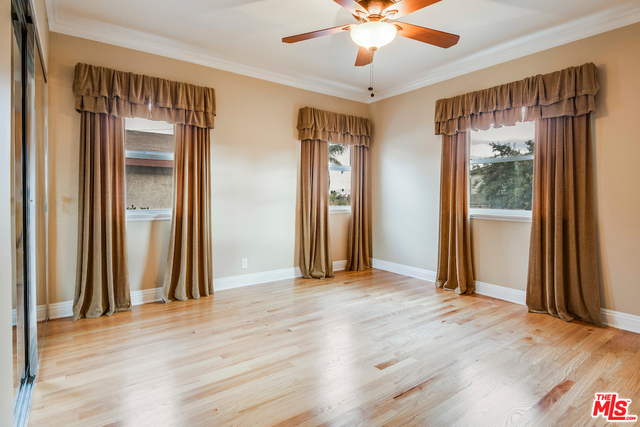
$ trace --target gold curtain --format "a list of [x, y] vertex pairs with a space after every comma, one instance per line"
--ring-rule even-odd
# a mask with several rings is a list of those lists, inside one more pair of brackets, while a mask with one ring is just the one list
[[109, 316], [115, 312], [130, 310], [131, 306], [129, 286], [126, 235], [125, 187], [124, 170], [125, 166], [124, 127], [124, 119], [108, 115], [82, 111], [81, 116], [78, 208], [78, 248], [76, 282], [73, 310], [73, 320], [83, 317], [94, 318], [105, 314]]
[[200, 86], [100, 67], [82, 63], [78, 63], [75, 68], [73, 91], [76, 98], [76, 110], [107, 114], [122, 118], [134, 117], [165, 121], [174, 124], [183, 124], [209, 128], [213, 128], [216, 109], [214, 89]]
[[174, 179], [173, 212], [171, 226], [169, 249], [163, 286], [163, 301], [197, 299], [201, 296], [207, 296], [213, 292], [211, 217], [211, 168], [210, 129], [179, 124], [175, 126], [176, 136], [174, 159]]
[[462, 132], [452, 136], [444, 135], [442, 141], [441, 177], [439, 227], [438, 256], [436, 286], [453, 291], [459, 294], [474, 293], [474, 282], [471, 249], [470, 230], [467, 199], [469, 158], [469, 132]]
[[[473, 288], [472, 265], [466, 207], [467, 171], [462, 184], [460, 174], [462, 158], [461, 137], [470, 131], [511, 126], [520, 121], [536, 120], [536, 142], [535, 147], [533, 213], [527, 288], [527, 304], [530, 311], [548, 313], [568, 321], [576, 317], [602, 327], [599, 298], [595, 235], [595, 224], [591, 146], [590, 114], [595, 111], [595, 96], [599, 89], [596, 66], [591, 62], [583, 65], [487, 89], [437, 101], [435, 119], [435, 133], [443, 135], [443, 157], [441, 191], [440, 238], [437, 284], [465, 292], [460, 282], [466, 283], [467, 288]], [[458, 284], [448, 284], [453, 276]], [[468, 159], [464, 159], [464, 167], [468, 168]]]
[[309, 107], [306, 107], [299, 110], [298, 121], [297, 127], [299, 140], [319, 140], [337, 144], [350, 145], [361, 145], [369, 147], [371, 138], [372, 127], [370, 119], [320, 110]]
[[351, 214], [349, 227], [347, 270], [362, 270], [370, 267], [371, 247], [371, 215], [369, 179], [369, 146], [371, 141], [372, 125], [370, 119], [304, 107], [299, 110], [297, 127], [302, 146], [300, 197], [299, 196], [301, 222], [300, 268], [305, 278], [315, 277], [320, 278], [333, 277], [331, 246], [329, 237], [328, 212], [328, 143], [350, 145], [352, 152]]
[[317, 278], [334, 277], [333, 270], [328, 220], [328, 145], [327, 141], [311, 140], [302, 140], [301, 146], [300, 191], [299, 195], [300, 233], [300, 247], [299, 266], [304, 278]]
[[370, 189], [369, 175], [370, 171], [369, 148], [362, 146], [352, 146], [351, 163], [351, 216], [349, 228], [348, 242], [347, 263], [346, 269], [357, 271], [371, 268], [372, 247]]
[[591, 143], [591, 123], [589, 114], [576, 117], [565, 117], [542, 119], [536, 121], [533, 212], [526, 302], [530, 312], [547, 313], [566, 321], [576, 318], [602, 327], [596, 249], [595, 208], [593, 182], [593, 163]]
[[[547, 118], [567, 116], [576, 117], [595, 111], [595, 95], [599, 89], [596, 66], [591, 62], [581, 66], [568, 68], [560, 71], [543, 75], [538, 75], [514, 82], [446, 99], [436, 101], [435, 126], [435, 135], [453, 135], [470, 130], [486, 130], [492, 127], [512, 126], [518, 122]], [[522, 113], [522, 107], [525, 107], [524, 119]]]

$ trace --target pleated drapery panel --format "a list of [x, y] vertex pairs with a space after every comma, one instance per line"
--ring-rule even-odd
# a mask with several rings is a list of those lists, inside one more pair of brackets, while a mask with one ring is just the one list
[[131, 309], [128, 272], [126, 233], [125, 186], [125, 149], [124, 142], [125, 132], [124, 119], [104, 114], [81, 112], [78, 209], [78, 232], [76, 284], [73, 308], [73, 320], [84, 317], [93, 318]]
[[328, 182], [329, 178], [328, 163], [328, 145], [327, 141], [302, 140], [301, 146], [300, 189], [299, 197], [300, 231], [300, 247], [299, 266], [304, 278], [318, 278], [333, 277], [333, 265], [328, 220]]
[[602, 327], [597, 263], [593, 163], [591, 143], [591, 129], [590, 114], [577, 117], [563, 117], [536, 120], [536, 134], [534, 172], [534, 192], [526, 303], [531, 312], [547, 313], [567, 321], [577, 318]]
[[372, 244], [370, 186], [369, 176], [370, 168], [369, 148], [365, 146], [351, 146], [351, 215], [349, 227], [347, 261], [346, 270], [360, 271], [371, 268]]
[[[454, 135], [458, 132], [465, 132], [471, 130], [486, 130], [492, 127], [512, 126], [521, 121], [531, 121], [541, 118], [547, 118], [569, 116], [575, 117], [587, 114], [595, 111], [595, 95], [599, 89], [596, 66], [591, 62], [581, 66], [567, 68], [563, 70], [543, 75], [538, 75], [514, 82], [445, 99], [441, 99], [436, 102], [435, 124], [435, 135]], [[524, 117], [521, 111], [525, 108]]]
[[442, 135], [442, 154], [439, 225], [438, 258], [436, 285], [459, 294], [473, 293], [474, 289], [473, 267], [472, 262], [470, 229], [467, 198], [468, 186], [469, 152], [469, 132], [463, 132], [452, 136]]
[[369, 119], [356, 116], [335, 113], [308, 107], [304, 107], [299, 110], [297, 127], [299, 140], [319, 140], [331, 143], [347, 145], [363, 145], [369, 148], [372, 130], [372, 125]]
[[174, 158], [174, 183], [173, 206], [169, 247], [163, 286], [163, 301], [195, 299], [213, 293], [212, 247], [211, 224], [211, 162], [210, 129], [180, 124], [175, 126], [176, 140]]
[[75, 68], [73, 89], [76, 100], [76, 110], [107, 114], [122, 118], [129, 118], [133, 117], [164, 121], [174, 124], [184, 124], [213, 129], [216, 112], [215, 93], [214, 89], [191, 84], [126, 72], [82, 63], [78, 63]]

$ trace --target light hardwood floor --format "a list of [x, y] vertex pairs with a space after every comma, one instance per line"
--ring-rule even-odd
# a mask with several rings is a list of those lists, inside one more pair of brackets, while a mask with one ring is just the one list
[[567, 323], [547, 315], [527, 313], [525, 307], [481, 296], [460, 296], [437, 289], [427, 282], [378, 270], [362, 272], [343, 272], [325, 281], [297, 279], [225, 291], [196, 301], [148, 304], [108, 318], [79, 320], [62, 319], [49, 322], [29, 423], [34, 426], [109, 425], [117, 426], [320, 425], [408, 425], [433, 426], [538, 425], [542, 426], [605, 425], [604, 419], [592, 420], [590, 413], [595, 392], [614, 391], [631, 400], [630, 414], [640, 414], [640, 334], [575, 322]]

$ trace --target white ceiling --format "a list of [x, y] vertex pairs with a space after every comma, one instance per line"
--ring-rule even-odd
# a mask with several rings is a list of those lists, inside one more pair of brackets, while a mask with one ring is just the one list
[[[46, 0], [50, 30], [176, 58], [328, 94], [368, 102], [369, 67], [354, 67], [357, 48], [346, 32], [289, 45], [281, 42], [282, 37], [356, 22], [349, 13], [331, 0]], [[447, 50], [400, 37], [376, 53], [374, 63], [376, 100], [602, 32], [640, 21], [640, 2], [636, 0], [445, 0], [404, 17], [399, 20], [461, 35], [459, 44]]]

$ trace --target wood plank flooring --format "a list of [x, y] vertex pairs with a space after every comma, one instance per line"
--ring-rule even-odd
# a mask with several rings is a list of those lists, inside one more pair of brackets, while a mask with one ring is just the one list
[[296, 426], [414, 425], [418, 426], [605, 425], [604, 419], [591, 419], [591, 406], [596, 392], [618, 392], [621, 398], [632, 399], [629, 414], [640, 415], [640, 334], [575, 322], [567, 323], [547, 315], [527, 313], [523, 306], [481, 296], [461, 296], [437, 289], [427, 282], [378, 270], [337, 273], [335, 278], [322, 281], [298, 279], [218, 292], [211, 297], [181, 302], [146, 304], [108, 318], [79, 320], [62, 319], [49, 322], [30, 418], [31, 426], [236, 426], [271, 425]]

